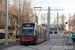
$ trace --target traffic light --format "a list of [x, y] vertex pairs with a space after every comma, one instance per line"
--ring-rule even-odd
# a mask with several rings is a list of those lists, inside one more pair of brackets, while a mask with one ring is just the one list
[[65, 22], [65, 24], [68, 24], [68, 22]]

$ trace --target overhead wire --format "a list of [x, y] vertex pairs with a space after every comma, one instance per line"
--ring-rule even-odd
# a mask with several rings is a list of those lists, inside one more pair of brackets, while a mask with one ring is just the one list
[[[53, 4], [55, 7], [53, 8], [56, 8], [56, 6], [54, 1], [55, 0], [51, 0], [53, 1]], [[59, 11], [61, 10], [56, 10]], [[57, 17], [60, 18], [62, 17]], [[55, 19], [55, 18], [54, 17], [54, 19]]]
[[[37, 1], [39, 5], [40, 3], [41, 7], [43, 5], [36, 0], [36, 3]], [[41, 11], [42, 8], [41, 8], [38, 14], [39, 15]]]

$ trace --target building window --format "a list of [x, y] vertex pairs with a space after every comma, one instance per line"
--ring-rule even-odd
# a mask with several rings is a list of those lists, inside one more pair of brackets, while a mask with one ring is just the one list
[[53, 34], [52, 30], [51, 32], [50, 30], [50, 34]]
[[57, 34], [57, 31], [54, 31], [54, 34]]

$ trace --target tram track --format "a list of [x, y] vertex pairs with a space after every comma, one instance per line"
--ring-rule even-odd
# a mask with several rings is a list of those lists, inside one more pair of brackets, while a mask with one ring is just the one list
[[[50, 48], [49, 50], [52, 50], [53, 47], [56, 43], [58, 39], [56, 39], [56, 40]], [[25, 46], [25, 47], [35, 50], [40, 50], [38, 49], [33, 47]]]
[[63, 40], [64, 50], [68, 50], [66, 49], [67, 47], [65, 49], [66, 44], [65, 43], [63, 38]]
[[35, 50], [40, 50], [32, 47], [31, 47], [27, 47]]
[[20, 47], [16, 49], [16, 50], [24, 48], [36, 50], [40, 50], [38, 49], [33, 47], [25, 46], [20, 46]]
[[49, 50], [51, 50], [57, 41], [58, 40], [58, 38], [50, 48]]

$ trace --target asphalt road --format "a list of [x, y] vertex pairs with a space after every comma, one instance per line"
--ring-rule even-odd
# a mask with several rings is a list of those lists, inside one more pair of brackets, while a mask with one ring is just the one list
[[[2, 46], [1, 45], [0, 50], [66, 50], [65, 49], [63, 41], [65, 40], [61, 39], [50, 39], [50, 41], [46, 41], [37, 45], [31, 45], [25, 46], [27, 45], [20, 45], [18, 42], [16, 45], [13, 43], [11, 44], [7, 47]], [[2, 48], [3, 49], [1, 49], [1, 48]]]

